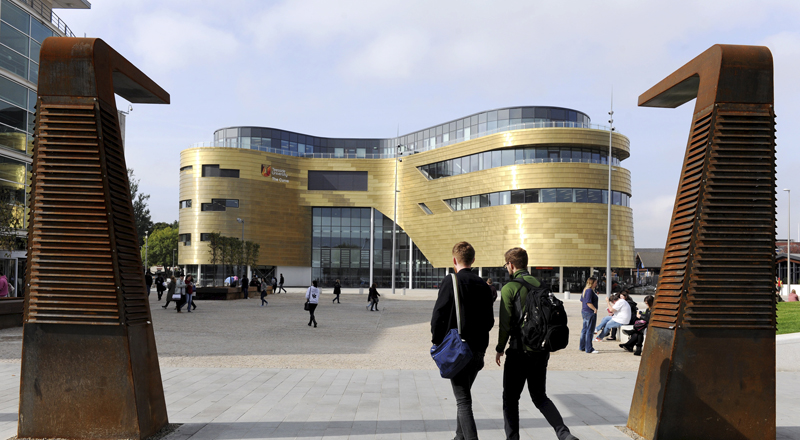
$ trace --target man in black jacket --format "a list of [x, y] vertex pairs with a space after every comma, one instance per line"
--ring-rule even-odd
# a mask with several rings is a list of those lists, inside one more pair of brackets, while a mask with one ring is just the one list
[[[491, 289], [481, 278], [471, 271], [471, 266], [475, 259], [475, 250], [468, 242], [460, 242], [454, 246], [452, 253], [454, 266], [457, 276], [462, 323], [461, 338], [467, 342], [473, 354], [473, 358], [451, 381], [458, 409], [457, 414], [457, 426], [455, 440], [473, 440], [478, 438], [472, 407], [471, 387], [478, 373], [484, 367], [484, 355], [489, 342], [489, 332], [494, 324], [493, 302]], [[450, 329], [457, 328], [457, 318], [455, 312], [455, 301], [452, 277], [448, 274], [441, 282], [437, 300], [431, 318], [432, 343], [436, 345], [440, 344]]]

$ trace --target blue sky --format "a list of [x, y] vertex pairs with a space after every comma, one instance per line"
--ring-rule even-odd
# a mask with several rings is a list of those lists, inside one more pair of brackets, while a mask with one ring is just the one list
[[[631, 157], [621, 164], [632, 172], [635, 242], [637, 247], [664, 247], [695, 101], [676, 109], [637, 108], [637, 96], [715, 43], [765, 45], [772, 50], [775, 65], [778, 177], [778, 238], [787, 236], [787, 197], [782, 188], [796, 189], [792, 233], [796, 239], [800, 225], [800, 156], [796, 147], [800, 141], [800, 89], [793, 84], [800, 71], [800, 1], [686, 1], [656, 2], [628, 1], [399, 1], [305, 0], [277, 1], [143, 0], [131, 1], [93, 0], [91, 10], [56, 10], [77, 36], [101, 37], [171, 93], [171, 106], [137, 105], [127, 119], [127, 162], [141, 180], [141, 191], [151, 194], [150, 207], [154, 222], [177, 220], [179, 152], [196, 142], [210, 141], [216, 128], [239, 125], [267, 126], [329, 137], [393, 137], [399, 125], [402, 134], [484, 110], [521, 105], [565, 106], [588, 113], [594, 123], [606, 125], [613, 87], [615, 127], [631, 139]], [[118, 108], [128, 107], [119, 99]]]

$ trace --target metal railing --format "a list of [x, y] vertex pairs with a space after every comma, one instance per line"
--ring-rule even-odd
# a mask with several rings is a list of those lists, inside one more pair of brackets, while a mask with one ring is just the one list
[[62, 32], [68, 37], [75, 37], [75, 35], [63, 20], [48, 6], [38, 0], [19, 0], [42, 17], [49, 20], [58, 30]]
[[[405, 144], [406, 149], [398, 155], [402, 156], [427, 151], [442, 147], [499, 133], [518, 130], [542, 128], [577, 128], [609, 131], [609, 127], [595, 124], [587, 124], [565, 121], [547, 121], [541, 122], [521, 123], [484, 131], [468, 136], [452, 139], [438, 143], [423, 145], [423, 141], [415, 142], [413, 149]], [[296, 157], [315, 158], [327, 158], [334, 159], [338, 158], [349, 159], [353, 158], [374, 159], [393, 158], [397, 156], [395, 150], [388, 154], [328, 153], [302, 153], [285, 149], [259, 146], [257, 147], [243, 148], [240, 142], [236, 142], [233, 146], [229, 141], [215, 141], [211, 142], [200, 142], [191, 144], [189, 148], [226, 148], [247, 149]]]

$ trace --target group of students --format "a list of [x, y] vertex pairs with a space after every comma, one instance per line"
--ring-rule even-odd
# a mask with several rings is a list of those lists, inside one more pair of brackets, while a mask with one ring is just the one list
[[[527, 289], [521, 282], [508, 282], [500, 291], [499, 336], [495, 350], [495, 360], [498, 366], [502, 366], [502, 357], [506, 357], [504, 368], [502, 397], [505, 435], [508, 440], [519, 440], [519, 399], [526, 383], [533, 402], [554, 430], [559, 440], [578, 440], [571, 433], [555, 405], [546, 395], [546, 373], [550, 352], [538, 351], [523, 344], [518, 323], [525, 310], [518, 310], [526, 303]], [[489, 333], [495, 324], [492, 288], [471, 269], [475, 256], [475, 249], [468, 242], [460, 242], [453, 247], [452, 254], [458, 287], [462, 326], [460, 336], [468, 345], [473, 355], [469, 363], [450, 380], [457, 406], [457, 425], [455, 439], [478, 439], [477, 429], [472, 408], [471, 388], [479, 372], [484, 366], [484, 357], [489, 344]], [[450, 329], [458, 328], [458, 318], [455, 312], [455, 297], [452, 277], [448, 275], [441, 283], [431, 319], [432, 343], [436, 346], [440, 345]], [[541, 283], [527, 272], [528, 254], [524, 249], [516, 247], [505, 252], [505, 267], [512, 280], [523, 280], [537, 288]]]
[[156, 281], [159, 302], [166, 291], [166, 303], [161, 307], [165, 309], [169, 306], [170, 302], [176, 302], [176, 312], [181, 314], [183, 306], [187, 306], [187, 312], [190, 313], [197, 308], [196, 303], [192, 300], [196, 294], [196, 286], [191, 275], [185, 276], [181, 275], [177, 277], [172, 276], [166, 279], [159, 275]]
[[597, 318], [598, 306], [597, 286], [598, 282], [597, 277], [590, 277], [587, 282], [581, 298], [583, 323], [580, 337], [579, 350], [594, 354], [599, 353], [593, 346], [593, 342], [600, 342], [608, 337], [608, 340], [617, 340], [616, 331], [625, 325], [633, 325], [633, 329], [622, 330], [631, 338], [625, 343], [619, 344], [620, 348], [632, 353], [636, 356], [641, 356], [642, 346], [646, 330], [650, 317], [650, 312], [654, 299], [651, 294], [644, 298], [647, 309], [643, 312], [637, 309], [637, 304], [630, 296], [627, 290], [613, 294], [607, 298], [607, 309], [608, 315], [601, 320], [600, 324], [595, 326]]

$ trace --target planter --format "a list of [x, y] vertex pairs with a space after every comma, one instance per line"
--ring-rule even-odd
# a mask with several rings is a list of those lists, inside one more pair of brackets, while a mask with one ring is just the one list
[[23, 312], [24, 298], [0, 298], [0, 329], [22, 326], [23, 320]]
[[193, 299], [194, 300], [230, 300], [243, 299], [244, 297], [240, 287], [202, 287], [197, 289], [197, 293]]

